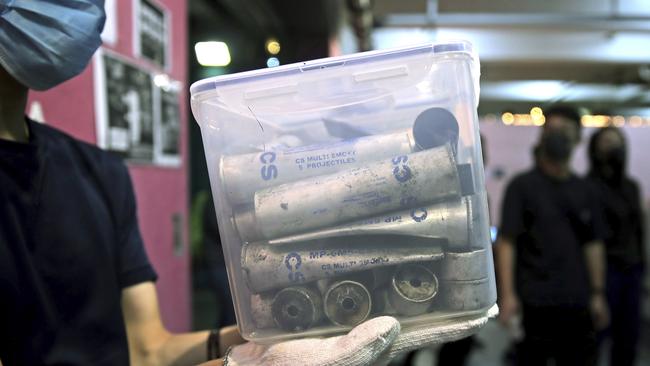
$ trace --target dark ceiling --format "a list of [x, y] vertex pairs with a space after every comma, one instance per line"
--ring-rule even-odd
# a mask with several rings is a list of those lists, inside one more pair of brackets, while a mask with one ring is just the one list
[[283, 64], [328, 56], [328, 41], [341, 19], [341, 7], [343, 3], [339, 1], [317, 0], [304, 1], [296, 0], [190, 0], [190, 42], [209, 40], [223, 40], [229, 45], [233, 62], [228, 71], [232, 72], [264, 67], [269, 56], [264, 49], [265, 41], [272, 37], [280, 41], [282, 48], [278, 57]]

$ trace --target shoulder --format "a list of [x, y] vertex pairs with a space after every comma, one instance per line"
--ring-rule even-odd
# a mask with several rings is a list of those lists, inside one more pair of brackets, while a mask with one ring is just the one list
[[101, 149], [94, 145], [84, 142], [73, 137], [62, 131], [47, 125], [31, 122], [30, 126], [34, 134], [46, 144], [48, 145], [50, 153], [69, 160], [78, 166], [83, 171], [87, 171], [93, 175], [97, 175], [100, 180], [106, 179], [112, 181], [128, 177], [128, 170], [120, 157], [114, 154]]
[[626, 185], [632, 189], [635, 193], [639, 194], [640, 192], [640, 186], [639, 184], [634, 178], [630, 177], [625, 177], [625, 181], [624, 179], [625, 185]]
[[527, 171], [521, 172], [517, 174], [512, 178], [508, 184], [509, 189], [523, 189], [534, 186], [532, 185], [538, 180], [538, 176], [537, 172], [533, 169]]

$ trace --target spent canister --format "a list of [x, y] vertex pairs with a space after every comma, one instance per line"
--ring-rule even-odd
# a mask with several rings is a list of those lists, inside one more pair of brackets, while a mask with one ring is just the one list
[[440, 239], [444, 241], [448, 250], [461, 250], [466, 248], [469, 244], [473, 223], [471, 197], [462, 197], [426, 206], [410, 208], [360, 220], [354, 222], [271, 240], [267, 242], [272, 245], [279, 245], [332, 237], [378, 234], [390, 234]]
[[297, 286], [293, 287], [287, 287], [276, 293], [272, 301], [271, 309], [273, 318], [277, 326], [288, 331], [294, 332], [309, 329], [318, 323], [321, 319], [323, 312], [322, 296], [315, 289], [304, 286]]
[[253, 293], [335, 277], [351, 273], [382, 268], [404, 263], [424, 262], [438, 260], [444, 257], [443, 248], [430, 240], [419, 238], [409, 238], [409, 241], [400, 241], [399, 245], [394, 244], [400, 237], [392, 236], [370, 236], [366, 237], [348, 237], [316, 241], [310, 244], [302, 244], [282, 246], [270, 246], [263, 243], [250, 243], [243, 246], [241, 264], [248, 287]]
[[325, 314], [331, 322], [338, 325], [351, 326], [357, 325], [367, 319], [370, 314], [372, 307], [372, 297], [367, 287], [360, 282], [346, 280], [335, 282], [326, 290], [324, 296], [324, 308]]
[[252, 241], [258, 239], [271, 239], [320, 228], [396, 210], [405, 207], [421, 207], [432, 202], [455, 198], [460, 198], [460, 185], [454, 157], [450, 145], [446, 144], [442, 146], [410, 154], [406, 154], [369, 164], [363, 167], [346, 170], [329, 175], [315, 177], [257, 191], [254, 197], [254, 205], [253, 210], [235, 213], [234, 220], [239, 233], [244, 241]]
[[397, 156], [450, 143], [454, 147], [458, 138], [458, 125], [453, 114], [442, 108], [429, 108], [417, 117], [412, 128], [386, 134], [366, 136], [332, 143], [325, 143], [264, 151], [247, 154], [222, 156], [220, 164], [221, 177], [228, 199], [234, 205], [252, 202], [255, 191], [288, 182], [325, 174], [360, 166], [368, 162]]
[[444, 257], [439, 263], [440, 267], [439, 276], [440, 280], [460, 281], [473, 280], [477, 280], [487, 278], [488, 274], [486, 262], [488, 259], [485, 248], [471, 250], [466, 252], [457, 252], [447, 251]]
[[491, 296], [492, 290], [490, 286], [489, 278], [480, 278], [482, 279], [457, 281], [450, 280], [440, 281], [439, 286], [438, 306], [440, 310], [477, 310], [486, 308], [493, 304], [495, 299]]
[[395, 271], [388, 290], [388, 300], [398, 314], [414, 316], [427, 312], [433, 302], [434, 298], [438, 292], [438, 279], [430, 269], [425, 266], [417, 264], [409, 264], [398, 267]]

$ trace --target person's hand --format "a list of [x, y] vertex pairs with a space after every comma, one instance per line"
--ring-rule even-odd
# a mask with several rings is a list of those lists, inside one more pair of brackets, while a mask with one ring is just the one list
[[602, 293], [598, 293], [591, 296], [590, 303], [590, 310], [595, 330], [598, 331], [602, 330], [608, 327], [609, 323], [609, 312], [606, 300]]
[[487, 312], [469, 317], [450, 319], [442, 323], [412, 327], [400, 333], [400, 324], [395, 318], [387, 316], [376, 317], [355, 327], [346, 335], [321, 339], [312, 338], [288, 341], [272, 345], [261, 345], [250, 342], [231, 348], [224, 361], [225, 366], [248, 366], [259, 365], [282, 366], [297, 365], [306, 366], [317, 365], [332, 366], [336, 365], [349, 366], [377, 364], [386, 364], [398, 354], [427, 346], [461, 339], [477, 332], [487, 321], [488, 317], [495, 316], [498, 311], [496, 305]]
[[499, 322], [506, 328], [510, 327], [515, 316], [519, 313], [520, 309], [520, 301], [515, 293], [511, 294], [503, 295], [499, 300]]

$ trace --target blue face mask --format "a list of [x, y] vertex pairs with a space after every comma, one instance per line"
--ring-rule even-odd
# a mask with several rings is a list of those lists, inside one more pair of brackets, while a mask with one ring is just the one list
[[0, 63], [16, 80], [33, 90], [45, 90], [55, 86], [77, 75], [83, 71], [95, 51], [101, 44], [100, 35], [105, 22], [104, 0], [0, 0]]

